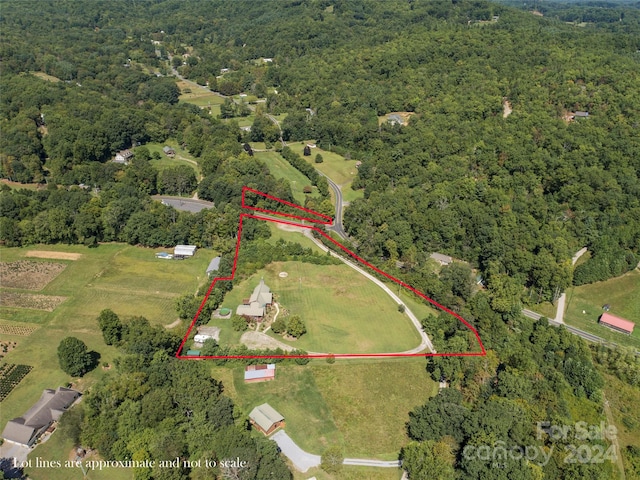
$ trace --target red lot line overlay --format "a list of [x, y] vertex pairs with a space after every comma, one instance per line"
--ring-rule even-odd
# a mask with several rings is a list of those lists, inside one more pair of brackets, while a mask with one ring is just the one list
[[[459, 315], [425, 295], [409, 285], [374, 266], [351, 251], [335, 240], [318, 227], [247, 213], [241, 213], [239, 223], [235, 253], [231, 275], [227, 277], [218, 277], [214, 278], [176, 353], [176, 358], [189, 360], [210, 359], [262, 359], [285, 358], [371, 358], [453, 356], [485, 356], [486, 352], [477, 330]], [[335, 354], [331, 353], [323, 354], [289, 355], [229, 355], [207, 356], [182, 355], [184, 346], [211, 292], [218, 281], [233, 281], [235, 274], [242, 235], [242, 229], [244, 218], [250, 218], [309, 229], [316, 232], [335, 245], [359, 263], [414, 293], [439, 309], [453, 316], [471, 330], [475, 336], [481, 350], [480, 352], [430, 353], [413, 353], [343, 354]], [[330, 225], [333, 219], [330, 217], [245, 186], [242, 191], [242, 207], [251, 210], [267, 213], [276, 216], [282, 216], [325, 225]], [[263, 209], [245, 205], [245, 192], [250, 192], [282, 203], [307, 214], [311, 214], [324, 219], [328, 219], [328, 222], [303, 216]]]

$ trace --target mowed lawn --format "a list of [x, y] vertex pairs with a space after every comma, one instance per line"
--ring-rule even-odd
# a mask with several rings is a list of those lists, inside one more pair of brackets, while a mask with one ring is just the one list
[[[355, 191], [351, 189], [351, 185], [357, 174], [356, 160], [347, 160], [342, 156], [333, 152], [323, 150], [317, 147], [311, 149], [311, 155], [306, 157], [302, 155], [304, 148], [308, 142], [292, 142], [287, 145], [318, 170], [326, 175], [334, 182], [340, 186], [344, 201], [350, 202], [356, 199], [363, 197], [364, 190], [359, 190]], [[315, 158], [317, 154], [321, 154], [323, 158], [323, 162], [319, 164], [315, 164]]]
[[[304, 175], [292, 166], [277, 152], [255, 152], [254, 156], [267, 165], [271, 174], [278, 178], [284, 178], [290, 183], [292, 192], [295, 200], [304, 205], [306, 195], [303, 191], [305, 186], [311, 186], [311, 181]], [[313, 192], [317, 193], [316, 187], [313, 187]]]
[[[156, 250], [120, 244], [104, 244], [92, 249], [81, 246], [55, 245], [42, 245], [20, 248], [2, 248], [1, 255], [4, 262], [23, 260], [64, 263], [68, 267], [37, 294], [66, 296], [66, 300], [52, 312], [15, 308], [0, 307], [0, 322], [17, 325], [21, 324], [38, 326], [36, 330], [28, 336], [2, 334], [2, 339], [18, 342], [17, 348], [6, 355], [5, 362], [32, 365], [33, 369], [2, 403], [0, 410], [0, 425], [4, 425], [8, 419], [21, 415], [38, 399], [45, 388], [55, 388], [70, 381], [70, 377], [60, 370], [57, 357], [57, 345], [66, 336], [75, 336], [87, 344], [89, 350], [100, 352], [100, 362], [111, 363], [118, 354], [117, 350], [104, 344], [96, 319], [101, 309], [110, 308], [122, 317], [144, 316], [153, 324], [167, 325], [177, 318], [173, 303], [176, 297], [187, 292], [195, 292], [199, 284], [205, 281], [207, 265], [215, 253], [200, 249], [194, 258], [181, 261], [158, 260], [153, 256]], [[24, 257], [29, 250], [79, 253], [83, 256], [79, 260], [38, 259]], [[80, 381], [78, 388], [94, 381], [105, 373], [99, 366]]]
[[[610, 341], [640, 349], [640, 270], [636, 269], [627, 274], [601, 282], [570, 288], [567, 292], [567, 304], [564, 320], [569, 324], [597, 335]], [[602, 307], [605, 303], [611, 306], [610, 313], [634, 322], [636, 326], [631, 336], [616, 332], [598, 323], [598, 318], [603, 312]]]
[[[342, 446], [347, 457], [392, 460], [396, 459], [401, 447], [409, 441], [405, 428], [409, 412], [437, 393], [437, 385], [427, 376], [424, 359], [411, 358], [379, 361], [365, 360], [339, 361], [330, 366], [323, 361], [312, 361], [308, 366], [280, 365], [276, 366], [276, 379], [270, 382], [246, 384], [243, 379], [244, 367], [214, 367], [213, 376], [222, 380], [227, 394], [231, 396], [244, 414], [248, 415], [255, 406], [267, 402], [285, 417], [286, 431], [300, 447], [311, 453], [320, 454], [329, 446], [336, 444]], [[347, 478], [368, 478], [360, 475]]]
[[[174, 167], [180, 165], [186, 165], [192, 168], [199, 179], [201, 173], [198, 164], [197, 159], [191, 155], [188, 151], [184, 149], [173, 139], [169, 139], [163, 143], [151, 143], [143, 145], [148, 148], [150, 153], [158, 152], [161, 157], [159, 160], [150, 160], [150, 164], [157, 168], [160, 171], [170, 167]], [[173, 148], [176, 153], [175, 157], [173, 158], [166, 156], [163, 151], [164, 146], [169, 146]]]
[[[286, 308], [291, 315], [299, 315], [306, 325], [307, 333], [298, 340], [286, 342], [297, 348], [312, 352], [351, 353], [384, 353], [406, 351], [419, 345], [421, 338], [406, 315], [400, 313], [396, 304], [375, 284], [346, 265], [316, 265], [300, 262], [274, 262], [234, 287], [225, 300], [225, 305], [237, 306], [244, 298], [248, 298], [262, 277], [274, 293], [281, 308]], [[285, 278], [280, 278], [279, 273], [284, 271], [289, 275]], [[275, 339], [282, 340], [282, 337], [269, 332]]]

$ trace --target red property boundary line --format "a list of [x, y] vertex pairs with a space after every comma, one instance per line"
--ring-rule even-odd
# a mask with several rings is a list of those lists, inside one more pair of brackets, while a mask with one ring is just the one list
[[[285, 358], [378, 358], [454, 356], [486, 356], [485, 348], [476, 329], [461, 316], [435, 301], [404, 282], [386, 273], [360, 257], [335, 240], [318, 227], [246, 213], [241, 213], [239, 223], [235, 253], [231, 275], [227, 277], [218, 277], [214, 278], [177, 351], [176, 358], [189, 360], [210, 359], [262, 359]], [[480, 347], [481, 352], [433, 353], [390, 353], [368, 354], [317, 354], [295, 355], [232, 355], [202, 356], [182, 355], [183, 348], [208, 299], [211, 292], [218, 281], [232, 281], [235, 275], [242, 236], [242, 230], [244, 218], [250, 218], [309, 229], [316, 232], [334, 244], [351, 257], [363, 265], [403, 287], [409, 290], [438, 308], [453, 316], [471, 330], [476, 338]], [[251, 210], [268, 213], [272, 215], [288, 217], [325, 225], [330, 225], [333, 219], [330, 217], [247, 187], [243, 187], [242, 194], [242, 207]], [[325, 222], [307, 217], [253, 207], [245, 205], [245, 192], [250, 192], [281, 203], [310, 214], [319, 216], [330, 220]]]

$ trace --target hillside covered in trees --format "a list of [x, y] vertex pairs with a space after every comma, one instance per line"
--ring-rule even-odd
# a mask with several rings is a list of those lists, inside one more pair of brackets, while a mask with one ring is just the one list
[[[94, 245], [107, 240], [154, 246], [187, 243], [232, 252], [241, 189], [244, 184], [294, 203], [291, 185], [242, 147], [244, 141], [280, 140], [267, 115], [287, 114], [281, 125], [283, 142], [312, 140], [320, 147], [360, 161], [353, 187], [364, 194], [345, 209], [344, 226], [358, 254], [459, 313], [477, 328], [490, 354], [477, 362], [446, 359], [427, 365], [435, 380], [446, 379], [453, 386], [410, 416], [408, 432], [417, 445], [402, 452], [405, 458], [446, 457], [442, 478], [502, 478], [490, 467], [469, 464], [461, 457], [463, 446], [500, 441], [510, 444], [529, 443], [536, 421], [558, 413], [560, 422], [578, 421], [582, 412], [595, 416], [601, 402], [602, 381], [583, 342], [520, 316], [523, 303], [554, 299], [569, 286], [607, 279], [637, 267], [640, 256], [640, 10], [634, 4], [543, 5], [533, 14], [514, 0], [499, 3], [465, 0], [336, 0], [238, 1], [124, 0], [100, 1], [42, 0], [35, 9], [32, 2], [3, 2], [0, 20], [0, 177], [15, 182], [47, 185], [39, 190], [1, 188], [0, 242], [8, 246], [58, 242]], [[263, 99], [250, 136], [241, 132], [235, 119], [237, 106], [227, 98], [217, 119], [201, 108], [180, 101], [174, 72], [225, 96], [247, 93]], [[195, 158], [203, 178], [177, 170], [158, 172], [145, 145], [173, 140]], [[518, 463], [504, 467], [524, 478], [609, 478], [608, 466], [562, 466], [557, 458], [547, 467], [524, 469]], [[154, 193], [176, 193], [175, 179], [184, 174], [188, 191], [217, 205], [198, 214], [178, 212], [150, 199]], [[468, 350], [468, 332], [442, 316], [422, 319], [438, 349]], [[281, 155], [317, 186], [321, 201], [330, 197], [326, 181], [285, 146]], [[169, 363], [161, 354], [130, 371], [151, 377]], [[434, 426], [427, 416], [453, 403], [459, 407], [452, 422]], [[433, 251], [466, 261], [434, 272], [428, 260]], [[627, 356], [622, 380], [636, 387], [637, 358]], [[109, 162], [117, 151], [136, 146], [133, 161], [127, 166]], [[573, 270], [571, 256], [586, 245], [591, 257]], [[406, 124], [388, 123], [383, 117], [396, 111], [407, 115]], [[515, 418], [511, 423], [499, 421], [497, 413], [506, 410]], [[98, 403], [105, 387], [99, 385], [93, 398]], [[485, 286], [477, 291], [475, 273]], [[216, 399], [222, 391], [212, 383]]]

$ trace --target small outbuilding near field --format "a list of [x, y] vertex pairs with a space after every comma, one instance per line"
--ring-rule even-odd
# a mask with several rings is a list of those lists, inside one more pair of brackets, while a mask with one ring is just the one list
[[174, 257], [181, 258], [192, 257], [195, 253], [198, 248], [194, 245], [176, 245], [174, 249]]
[[249, 415], [250, 423], [258, 430], [262, 432], [266, 435], [269, 435], [279, 427], [284, 427], [284, 417], [268, 404], [266, 403], [254, 408]]
[[245, 367], [244, 378], [245, 383], [256, 383], [261, 382], [270, 381], [275, 379], [276, 365], [274, 364], [264, 364], [262, 365], [249, 365]]
[[613, 315], [605, 311], [600, 318], [599, 323], [612, 329], [630, 335], [633, 331], [635, 324], [632, 322], [622, 318]]

